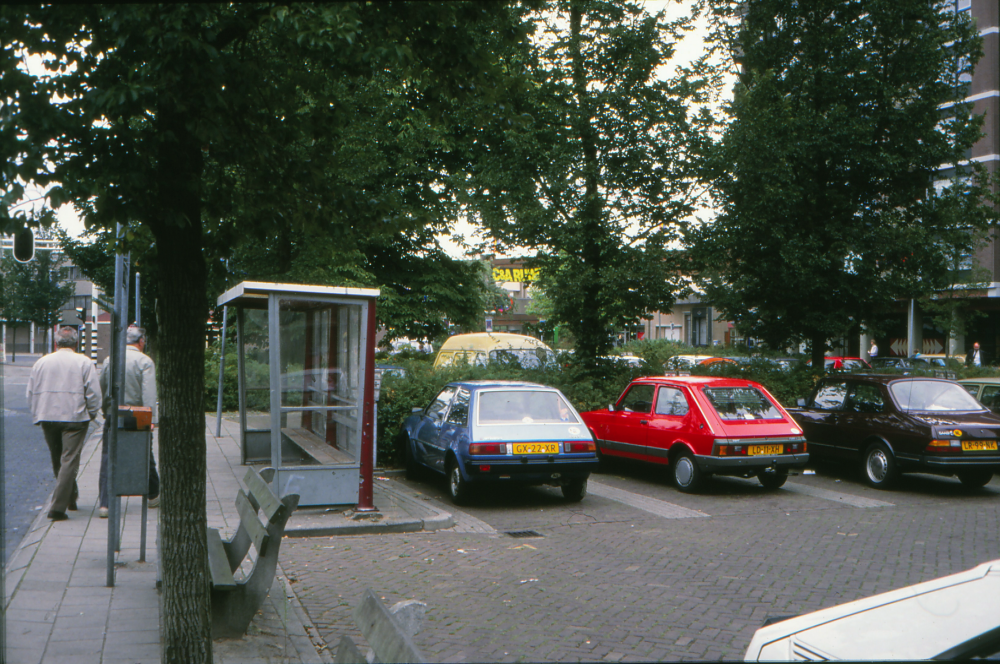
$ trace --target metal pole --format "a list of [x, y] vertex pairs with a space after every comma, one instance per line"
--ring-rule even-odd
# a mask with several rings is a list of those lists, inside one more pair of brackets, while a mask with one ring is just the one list
[[223, 402], [223, 390], [225, 351], [227, 324], [227, 314], [228, 306], [224, 306], [223, 313], [223, 318], [222, 333], [220, 347], [220, 357], [219, 378], [217, 404], [217, 416], [216, 437], [221, 437], [221, 418]]
[[135, 276], [135, 325], [139, 328], [141, 325], [141, 318], [140, 295], [140, 273], [136, 271]]
[[367, 323], [366, 348], [362, 349], [365, 354], [363, 385], [363, 413], [360, 458], [360, 475], [358, 503], [356, 511], [361, 512], [377, 511], [373, 504], [374, 436], [375, 418], [374, 379], [375, 359], [374, 355], [375, 337], [377, 329], [375, 299], [367, 301]]
[[[115, 586], [114, 571], [115, 552], [119, 549], [119, 524], [120, 500], [114, 491], [117, 441], [117, 406], [123, 405], [124, 395], [122, 389], [124, 382], [125, 352], [126, 340], [125, 339], [129, 281], [128, 274], [128, 255], [116, 254], [115, 270], [114, 311], [112, 317], [112, 350], [110, 357], [112, 412], [106, 415], [105, 425], [108, 429], [108, 465], [107, 488], [109, 499], [108, 537], [107, 548], [107, 575], [106, 586], [111, 587]], [[122, 225], [118, 223], [116, 229], [116, 236], [121, 237]]]

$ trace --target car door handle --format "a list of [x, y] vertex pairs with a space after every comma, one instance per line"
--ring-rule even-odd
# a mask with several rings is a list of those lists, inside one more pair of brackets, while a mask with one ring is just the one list
[[643, 425], [648, 425], [649, 423], [649, 421], [647, 420], [640, 420], [640, 424]]

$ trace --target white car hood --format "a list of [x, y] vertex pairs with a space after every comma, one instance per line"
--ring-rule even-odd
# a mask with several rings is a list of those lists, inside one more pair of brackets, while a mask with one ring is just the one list
[[948, 658], [960, 657], [973, 645], [969, 642], [992, 630], [992, 642], [1000, 640], [1000, 560], [995, 560], [966, 571], [785, 620], [757, 630], [746, 652], [745, 661], [840, 660], [912, 660], [931, 659], [949, 652]]

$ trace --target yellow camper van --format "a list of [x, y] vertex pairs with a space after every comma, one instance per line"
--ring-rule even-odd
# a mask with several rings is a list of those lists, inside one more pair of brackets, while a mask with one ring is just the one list
[[435, 360], [434, 368], [445, 367], [464, 360], [470, 364], [484, 365], [492, 361], [517, 360], [523, 367], [530, 368], [543, 366], [555, 361], [555, 352], [540, 340], [524, 335], [494, 332], [495, 333], [475, 333], [454, 335], [446, 340], [442, 345]]

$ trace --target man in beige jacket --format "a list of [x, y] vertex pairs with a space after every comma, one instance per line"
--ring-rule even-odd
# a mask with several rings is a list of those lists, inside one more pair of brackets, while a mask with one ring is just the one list
[[34, 423], [41, 426], [50, 451], [54, 474], [57, 479], [48, 518], [54, 521], [67, 520], [66, 510], [76, 510], [78, 494], [76, 480], [82, 450], [90, 422], [95, 419], [101, 408], [102, 396], [97, 372], [93, 361], [76, 351], [79, 341], [77, 331], [71, 327], [62, 327], [56, 333], [56, 351], [42, 357], [33, 365], [27, 388], [27, 397]]

